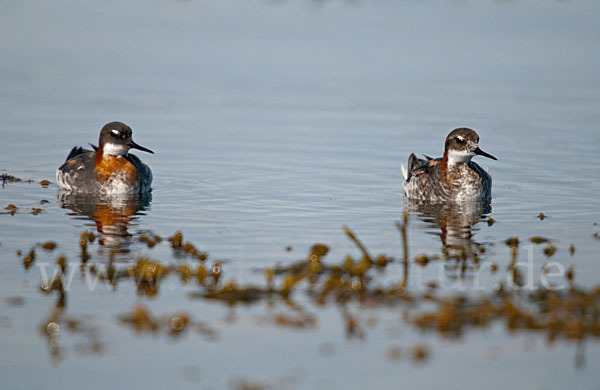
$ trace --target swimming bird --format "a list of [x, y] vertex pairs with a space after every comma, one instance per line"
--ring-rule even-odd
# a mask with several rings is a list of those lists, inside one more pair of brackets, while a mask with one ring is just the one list
[[149, 167], [136, 156], [129, 153], [130, 149], [136, 149], [153, 154], [153, 151], [137, 144], [133, 141], [131, 128], [122, 122], [109, 122], [100, 131], [98, 147], [91, 145], [94, 150], [88, 150], [81, 147], [73, 147], [66, 159], [65, 163], [57, 169], [56, 176], [57, 183], [61, 189], [72, 192], [101, 194], [146, 193], [151, 191], [152, 173]]
[[474, 130], [467, 128], [457, 128], [448, 135], [445, 141], [444, 157], [435, 159], [425, 156], [425, 160], [417, 158], [414, 153], [409, 156], [407, 169], [402, 165], [402, 172], [405, 179], [403, 186], [407, 196], [413, 199], [421, 199], [435, 202], [454, 201], [490, 201], [492, 181], [490, 174], [476, 163], [471, 160], [476, 154], [496, 160], [496, 158], [480, 149], [478, 145], [479, 137]]

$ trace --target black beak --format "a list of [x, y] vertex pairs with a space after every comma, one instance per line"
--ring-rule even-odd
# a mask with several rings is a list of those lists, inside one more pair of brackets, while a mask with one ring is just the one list
[[131, 148], [140, 150], [146, 152], [154, 154], [154, 152], [153, 151], [149, 149], [139, 145], [132, 141], [127, 145]]
[[479, 155], [495, 160], [497, 160], [497, 158], [485, 152], [478, 147], [477, 147], [474, 152], [475, 154]]

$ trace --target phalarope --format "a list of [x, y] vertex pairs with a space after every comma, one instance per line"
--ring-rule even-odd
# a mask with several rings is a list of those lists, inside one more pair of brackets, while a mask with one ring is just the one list
[[442, 201], [489, 201], [491, 197], [491, 190], [492, 180], [489, 173], [471, 160], [476, 154], [496, 160], [496, 158], [480, 149], [478, 145], [479, 137], [474, 130], [467, 128], [457, 128], [448, 135], [445, 141], [445, 149], [443, 157], [435, 159], [427, 156], [425, 160], [417, 158], [414, 153], [409, 156], [408, 169], [402, 165], [402, 172], [405, 179], [403, 186], [407, 196], [414, 199], [420, 199], [437, 202]]
[[70, 152], [64, 164], [57, 169], [56, 178], [59, 187], [64, 190], [74, 192], [111, 194], [126, 193], [143, 193], [151, 191], [152, 173], [149, 167], [136, 156], [128, 152], [132, 148], [151, 153], [154, 152], [133, 142], [131, 128], [122, 122], [110, 122], [104, 126], [100, 132], [98, 147], [93, 146], [94, 151], [88, 150], [81, 147], [74, 147]]

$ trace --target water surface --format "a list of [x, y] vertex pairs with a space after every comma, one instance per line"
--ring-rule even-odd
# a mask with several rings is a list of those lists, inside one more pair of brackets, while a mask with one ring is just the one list
[[[166, 238], [178, 230], [201, 251], [208, 252], [207, 268], [220, 261], [223, 283], [234, 278], [239, 286], [266, 286], [264, 269], [305, 259], [316, 242], [331, 248], [323, 263], [341, 264], [348, 253], [358, 260], [362, 254], [341, 227], [348, 226], [374, 255], [384, 253], [394, 259], [383, 271], [370, 270], [371, 287], [399, 286], [405, 278], [402, 237], [395, 224], [409, 211], [407, 289], [417, 297], [435, 281], [440, 297], [464, 294], [476, 300], [510, 281], [511, 248], [503, 241], [519, 236], [518, 262], [532, 261], [533, 286], [541, 284], [543, 264], [553, 262], [565, 272], [547, 278], [567, 292], [566, 270], [573, 265], [576, 286], [587, 291], [597, 287], [600, 209], [599, 145], [600, 49], [599, 7], [595, 2], [453, 1], [442, 2], [236, 1], [139, 2], [3, 2], [0, 18], [0, 98], [1, 172], [24, 179], [0, 189], [0, 206], [17, 205], [15, 215], [0, 214], [2, 351], [0, 365], [4, 385], [11, 388], [185, 387], [222, 388], [255, 384], [272, 388], [465, 387], [594, 388], [600, 379], [594, 365], [600, 354], [596, 335], [579, 339], [559, 338], [551, 344], [542, 331], [511, 331], [504, 320], [466, 330], [458, 338], [412, 325], [405, 318], [436, 306], [419, 300], [417, 307], [397, 302], [390, 306], [360, 302], [316, 304], [303, 285], [294, 292], [292, 303], [276, 299], [233, 305], [197, 297], [202, 290], [196, 283], [183, 284], [177, 274], [166, 277], [153, 297], [137, 292], [135, 284], [122, 279], [114, 290], [101, 281], [94, 289], [76, 272], [63, 302], [55, 291], [47, 296], [40, 289], [45, 269], [51, 276], [60, 253], [66, 255], [71, 269], [80, 269], [80, 234], [87, 229], [99, 237], [89, 245], [88, 265], [107, 265], [112, 252], [118, 268], [127, 268], [141, 255], [166, 264], [199, 263], [172, 250], [165, 240], [152, 249], [138, 239], [147, 230]], [[95, 142], [103, 123], [121, 120], [133, 127], [135, 141], [156, 151], [155, 155], [138, 154], [154, 171], [152, 199], [95, 201], [66, 197], [58, 191], [53, 174], [72, 146]], [[447, 132], [463, 125], [478, 130], [483, 148], [499, 160], [476, 160], [491, 170], [494, 182], [492, 205], [441, 210], [407, 201], [403, 196], [400, 166], [411, 152], [440, 156]], [[165, 330], [139, 332], [121, 320], [141, 304], [156, 318], [186, 312], [194, 324], [175, 337]], [[435, 260], [423, 267], [413, 261], [418, 254], [453, 256], [464, 247], [470, 259], [462, 269], [451, 261]], [[22, 260], [33, 245], [48, 241], [59, 244], [53, 252], [38, 248], [36, 261], [25, 271]], [[548, 237], [557, 250], [550, 258], [544, 251], [549, 244], [530, 244], [530, 236]], [[428, 352], [421, 361], [410, 356], [422, 345]], [[305, 321], [301, 327], [284, 323], [288, 317]], [[525, 305], [534, 305], [525, 291], [520, 296]], [[47, 327], [51, 322], [60, 326], [58, 335]]]

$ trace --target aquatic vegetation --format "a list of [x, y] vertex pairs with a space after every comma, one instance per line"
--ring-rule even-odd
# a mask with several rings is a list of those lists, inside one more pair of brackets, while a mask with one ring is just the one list
[[512, 237], [505, 240], [505, 244], [510, 247], [514, 249], [518, 248], [520, 243], [520, 241], [518, 237]]
[[[600, 314], [600, 291], [570, 290], [565, 292], [553, 291], [541, 288], [527, 296], [527, 302], [521, 302], [518, 296], [514, 293], [499, 292], [497, 296], [483, 297], [474, 300], [463, 296], [438, 300], [438, 310], [425, 312], [415, 316], [412, 320], [415, 325], [423, 329], [434, 330], [450, 337], [460, 337], [468, 328], [477, 327], [487, 327], [494, 321], [502, 320], [510, 332], [521, 330], [546, 332], [549, 342], [561, 336], [567, 339], [580, 339], [590, 336], [596, 337], [600, 336], [600, 324], [597, 319]], [[526, 309], [527, 304], [534, 304], [536, 309]]]
[[155, 333], [164, 332], [173, 337], [179, 337], [190, 329], [205, 336], [209, 339], [216, 339], [216, 332], [201, 321], [194, 321], [189, 313], [183, 312], [176, 313], [158, 317], [153, 316], [147, 307], [141, 304], [135, 306], [131, 313], [121, 315], [118, 319], [121, 324], [129, 326], [138, 334], [147, 333]]
[[140, 242], [144, 243], [151, 249], [156, 245], [162, 242], [162, 238], [159, 236], [149, 231], [141, 231], [143, 232], [139, 232], [139, 238], [138, 238]]
[[554, 244], [549, 243], [544, 249], [544, 253], [546, 256], [547, 257], [552, 257], [555, 253], [557, 250], [556, 246], [552, 245]]
[[413, 346], [411, 350], [411, 358], [416, 362], [422, 362], [428, 359], [428, 358], [430, 354], [430, 350], [427, 344], [421, 343]]
[[538, 236], [534, 236], [529, 239], [532, 243], [536, 244], [549, 243], [550, 241], [550, 240], [544, 237]]
[[55, 242], [51, 241], [47, 241], [41, 245], [42, 248], [49, 251], [53, 251], [57, 246], [57, 245]]
[[138, 282], [143, 283], [148, 283], [155, 284], [166, 274], [167, 270], [163, 265], [157, 262], [152, 261], [147, 258], [140, 257], [137, 261], [135, 265], [129, 269], [133, 274]]
[[[523, 290], [527, 277], [517, 261], [522, 240], [518, 237], [507, 238], [502, 242], [509, 248], [510, 258], [507, 267], [501, 267], [496, 259], [489, 260], [485, 255], [490, 244], [451, 245], [444, 241], [439, 253], [409, 256], [407, 227], [409, 220], [406, 212], [396, 225], [402, 242], [402, 254], [397, 258], [384, 253], [372, 254], [356, 233], [346, 226], [342, 227], [344, 234], [356, 246], [357, 254], [348, 254], [337, 262], [328, 260], [329, 246], [322, 243], [315, 243], [303, 258], [286, 264], [279, 263], [259, 270], [264, 276], [263, 282], [241, 283], [234, 279], [223, 279], [228, 264], [213, 258], [190, 242], [185, 241], [180, 231], [165, 239], [150, 231], [139, 231], [133, 235], [145, 250], [151, 251], [164, 246], [170, 247], [172, 255], [167, 261], [113, 247], [106, 257], [90, 252], [90, 246], [104, 244], [100, 236], [85, 229], [79, 236], [80, 274], [89, 274], [106, 281], [114, 288], [121, 283], [134, 283], [140, 296], [155, 297], [160, 293], [160, 287], [167, 279], [189, 289], [189, 299], [220, 303], [232, 310], [239, 305], [248, 306], [265, 304], [266, 312], [257, 317], [259, 324], [281, 328], [307, 331], [318, 328], [319, 316], [315, 312], [320, 308], [331, 306], [339, 311], [346, 337], [362, 340], [368, 337], [370, 327], [376, 326], [377, 318], [364, 318], [352, 308], [359, 306], [373, 311], [397, 307], [403, 310], [403, 323], [420, 331], [437, 333], [445, 337], [458, 338], [473, 329], [484, 329], [495, 323], [503, 323], [508, 332], [534, 332], [546, 335], [547, 339], [581, 340], [600, 337], [600, 287], [585, 290], [576, 285], [574, 268], [569, 266], [564, 275], [568, 288], [554, 289], [554, 285], [535, 286], [530, 290]], [[195, 320], [183, 302], [183, 309], [167, 315], [152, 315], [148, 306], [137, 304], [130, 313], [118, 316], [119, 323], [130, 327], [138, 334], [165, 334], [172, 338], [194, 331], [214, 340], [216, 333], [209, 324]], [[507, 282], [500, 282], [494, 291], [452, 295], [434, 281], [427, 281], [421, 290], [409, 288], [410, 269], [416, 266], [426, 268], [433, 263], [442, 263], [449, 277], [467, 278], [469, 273], [484, 272], [497, 276], [503, 268]], [[57, 294], [50, 320], [43, 323], [52, 358], [59, 360], [62, 354], [58, 340], [66, 322], [62, 319], [69, 289], [64, 279], [69, 267], [66, 257], [62, 254], [56, 258], [56, 273], [40, 285], [40, 290], [47, 295]], [[416, 363], [426, 362], [432, 352], [427, 344], [419, 343], [410, 347], [390, 346], [384, 354], [386, 360], [395, 361], [407, 358]], [[29, 251], [20, 254], [25, 269], [29, 269], [38, 255], [35, 250], [42, 247], [45, 257], [59, 246], [53, 240], [34, 245]], [[559, 248], [549, 239], [535, 234], [527, 240], [536, 245], [545, 245], [540, 250], [547, 258], [556, 254]], [[96, 334], [89, 350], [103, 350]], [[550, 272], [546, 263], [540, 271], [543, 276]], [[388, 283], [381, 283], [381, 276], [392, 275]], [[117, 260], [118, 252], [127, 256]], [[574, 256], [574, 247], [572, 243], [569, 252]]]
[[34, 215], [38, 215], [44, 211], [44, 209], [36, 207], [33, 207], [29, 209], [25, 209], [18, 207], [14, 204], [10, 203], [3, 209], [7, 211], [0, 211], [0, 215], [4, 214], [5, 215], [9, 215], [13, 216], [18, 213], [25, 213]]
[[0, 175], [0, 179], [2, 180], [2, 184], [3, 186], [8, 183], [22, 182], [21, 181], [23, 180], [19, 178], [8, 174], [3, 173], [3, 174]]
[[439, 256], [435, 255], [433, 256], [429, 256], [425, 254], [421, 254], [417, 256], [416, 256], [413, 261], [423, 267], [427, 266], [431, 260], [432, 261], [439, 260]]
[[0, 214], [6, 214], [15, 215], [16, 212], [18, 208], [13, 204], [9, 204], [3, 209], [8, 211], [7, 212], [3, 212]]
[[172, 236], [167, 239], [171, 244], [172, 248], [181, 248], [183, 243], [183, 236], [181, 232], [179, 231]]
[[23, 259], [23, 264], [25, 269], [28, 270], [36, 259], [36, 256], [35, 249], [32, 248]]
[[81, 259], [81, 263], [84, 264], [90, 259], [90, 256], [87, 250], [88, 246], [88, 242], [93, 243], [95, 239], [95, 237], [94, 233], [91, 233], [87, 230], [82, 233], [80, 237], [79, 244], [81, 251], [80, 257]]
[[392, 346], [388, 348], [385, 354], [387, 361], [399, 361], [403, 358], [408, 355], [414, 363], [422, 363], [426, 361], [429, 357], [431, 352], [429, 347], [425, 342], [420, 342], [407, 349], [403, 348], [399, 346]]
[[496, 261], [494, 259], [490, 264], [490, 269], [492, 273], [496, 273], [498, 270], [498, 265]]
[[132, 326], [136, 333], [141, 333], [146, 331], [155, 332], [159, 329], [158, 321], [154, 319], [146, 307], [140, 305], [133, 308], [133, 312], [130, 314], [121, 316], [120, 321], [124, 323]]

